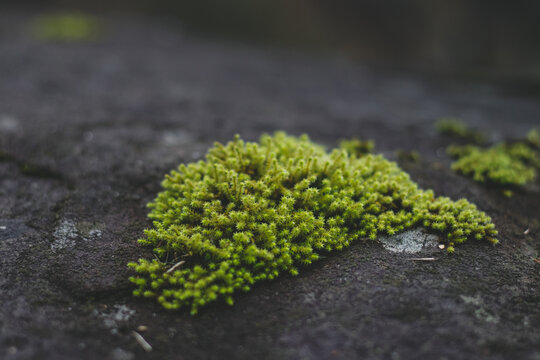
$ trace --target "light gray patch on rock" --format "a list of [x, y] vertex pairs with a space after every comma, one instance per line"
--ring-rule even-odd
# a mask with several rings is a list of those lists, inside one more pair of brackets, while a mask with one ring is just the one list
[[426, 249], [430, 250], [436, 248], [439, 242], [439, 239], [437, 235], [427, 233], [425, 229], [421, 228], [416, 228], [407, 230], [395, 235], [389, 236], [380, 236], [379, 240], [387, 251], [405, 253], [416, 253]]
[[120, 348], [114, 348], [116, 349], [112, 350], [110, 354], [112, 359], [117, 360], [131, 360], [135, 358], [134, 354], [128, 351], [124, 350]]
[[117, 334], [119, 325], [120, 324], [127, 321], [135, 314], [135, 310], [131, 309], [127, 306], [122, 304], [117, 304], [108, 312], [104, 312], [100, 313], [96, 310], [94, 310], [94, 314], [102, 318], [105, 326], [110, 329], [111, 334]]
[[177, 130], [173, 131], [168, 131], [164, 132], [163, 137], [163, 143], [167, 146], [178, 146], [188, 144], [194, 140], [194, 136], [190, 133], [184, 130]]
[[498, 315], [494, 314], [487, 310], [483, 300], [480, 295], [470, 296], [460, 295], [460, 299], [461, 298], [465, 304], [475, 307], [474, 314], [477, 319], [487, 322], [495, 324], [499, 322], [500, 319]]
[[11, 133], [15, 132], [19, 126], [19, 122], [13, 117], [9, 115], [4, 114], [0, 114], [0, 132]]
[[75, 244], [78, 236], [78, 232], [74, 222], [71, 220], [63, 220], [58, 226], [55, 230], [53, 234], [54, 240], [50, 247], [54, 251], [61, 250], [67, 248], [73, 247]]
[[460, 295], [460, 297], [464, 302], [464, 303], [472, 305], [479, 306], [482, 304], [482, 300], [481, 299], [478, 295], [473, 297], [473, 296]]
[[86, 237], [85, 240], [95, 240], [101, 237], [102, 233], [102, 231], [98, 229], [91, 229], [88, 233], [87, 239]]
[[54, 241], [51, 245], [51, 249], [55, 251], [73, 247], [76, 245], [76, 240], [79, 239], [86, 241], [95, 240], [99, 239], [102, 235], [102, 231], [97, 228], [90, 228], [87, 223], [79, 223], [77, 224], [71, 220], [67, 219], [60, 222], [53, 234]]

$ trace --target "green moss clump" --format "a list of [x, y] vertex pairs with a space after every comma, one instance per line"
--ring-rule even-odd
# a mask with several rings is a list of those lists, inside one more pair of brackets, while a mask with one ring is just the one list
[[478, 144], [484, 144], [486, 141], [485, 135], [481, 132], [472, 129], [467, 126], [464, 122], [459, 119], [455, 118], [442, 118], [435, 123], [435, 126], [439, 133], [452, 136], [464, 140]]
[[375, 142], [372, 140], [348, 139], [350, 140], [341, 140], [339, 144], [339, 148], [346, 150], [350, 156], [360, 157], [364, 155], [372, 152], [375, 146]]
[[94, 41], [99, 39], [102, 33], [102, 23], [95, 17], [78, 13], [60, 13], [58, 14], [42, 15], [33, 20], [31, 24], [31, 31], [35, 38], [42, 40], [47, 40], [68, 42]]
[[470, 145], [464, 146], [450, 146], [447, 150], [447, 152], [458, 159], [452, 164], [452, 170], [471, 176], [475, 181], [482, 182], [487, 182], [500, 185], [523, 185], [534, 180], [536, 176], [536, 168], [540, 166], [540, 158], [537, 153], [524, 143], [519, 143], [509, 144], [501, 143], [488, 148], [482, 148]]
[[336, 149], [329, 153], [303, 136], [299, 138], [277, 133], [273, 136], [263, 136], [258, 143], [246, 143], [238, 137], [226, 145], [217, 143], [208, 153], [205, 161], [184, 165], [167, 175], [162, 184], [164, 189], [149, 205], [153, 228], [145, 230], [146, 237], [138, 242], [154, 248], [156, 260], [141, 259], [128, 265], [138, 274], [129, 279], [137, 286], [134, 295], [156, 298], [166, 309], [189, 307], [194, 314], [203, 305], [219, 299], [232, 305], [234, 292], [248, 291], [254, 283], [275, 278], [284, 273], [296, 275], [301, 267], [317, 260], [325, 252], [342, 249], [358, 239], [376, 239], [378, 234], [391, 235], [418, 225], [442, 235], [451, 252], [454, 246], [469, 239], [486, 240], [496, 244], [496, 231], [490, 218], [465, 199], [453, 201], [445, 197], [436, 198], [431, 190], [422, 190], [395, 164], [378, 155], [351, 156], [344, 150]]

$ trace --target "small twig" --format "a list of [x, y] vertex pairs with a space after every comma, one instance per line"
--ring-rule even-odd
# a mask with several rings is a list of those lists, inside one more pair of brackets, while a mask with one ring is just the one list
[[150, 352], [152, 351], [152, 347], [139, 333], [135, 331], [131, 331], [131, 333], [132, 335], [139, 344], [146, 352]]
[[429, 257], [424, 258], [413, 258], [407, 259], [410, 261], [434, 261], [437, 259], [432, 257], [431, 257]]
[[186, 262], [183, 260], [181, 261], [180, 261], [172, 266], [171, 268], [166, 271], [166, 273], [170, 273], [180, 266]]
[[534, 258], [533, 261], [535, 261], [535, 262], [540, 264], [540, 260], [536, 258]]

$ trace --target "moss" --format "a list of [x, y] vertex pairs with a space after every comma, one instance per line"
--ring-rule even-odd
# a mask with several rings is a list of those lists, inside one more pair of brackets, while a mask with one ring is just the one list
[[464, 122], [459, 119], [455, 118], [443, 118], [438, 120], [435, 124], [437, 130], [442, 134], [448, 135], [470, 142], [477, 144], [483, 144], [487, 141], [485, 135], [481, 132], [472, 129], [467, 126]]
[[234, 292], [249, 290], [254, 283], [274, 279], [284, 273], [296, 275], [302, 267], [316, 261], [323, 253], [342, 249], [358, 239], [376, 239], [379, 234], [391, 235], [412, 227], [421, 226], [440, 235], [451, 253], [458, 244], [471, 239], [486, 240], [496, 244], [496, 232], [490, 218], [465, 199], [453, 201], [445, 197], [435, 197], [431, 190], [422, 190], [395, 164], [378, 155], [368, 154], [358, 158], [339, 148], [329, 152], [304, 136], [298, 138], [277, 133], [273, 136], [263, 136], [258, 143], [246, 143], [238, 137], [226, 145], [216, 143], [203, 161], [181, 166], [164, 177], [162, 192], [149, 205], [153, 228], [145, 230], [146, 237], [138, 242], [154, 248], [156, 260], [141, 259], [128, 265], [138, 274], [129, 279], [137, 286], [134, 295], [155, 298], [167, 309], [189, 307], [194, 314], [205, 304], [219, 299], [232, 305]]
[[42, 40], [48, 40], [68, 42], [95, 41], [101, 37], [103, 25], [97, 18], [79, 13], [58, 13], [60, 14], [42, 15], [33, 20], [31, 24], [31, 31], [35, 38]]
[[341, 140], [339, 144], [340, 148], [345, 150], [352, 156], [360, 157], [364, 155], [372, 152], [375, 146], [374, 140], [347, 139], [349, 140]]
[[488, 148], [483, 148], [476, 146], [469, 145], [465, 146], [450, 146], [447, 150], [447, 152], [458, 159], [452, 164], [452, 169], [472, 177], [475, 181], [492, 183], [499, 185], [523, 185], [534, 180], [536, 176], [536, 168], [540, 166], [540, 158], [536, 152], [524, 143], [518, 143], [510, 144], [500, 143]]
[[503, 195], [509, 198], [513, 196], [514, 194], [515, 193], [511, 190], [507, 189], [503, 191]]
[[531, 129], [528, 133], [526, 137], [528, 142], [530, 144], [538, 149], [540, 149], [540, 130], [536, 128], [535, 129]]
[[[457, 159], [451, 165], [453, 170], [472, 177], [475, 181], [498, 186], [503, 186], [502, 194], [507, 197], [512, 197], [514, 193], [509, 187], [516, 187], [524, 185], [535, 180], [540, 163], [540, 132], [536, 129], [531, 129], [525, 139], [512, 142], [501, 142], [490, 147], [482, 147], [474, 145], [468, 145], [462, 146], [452, 145], [447, 148], [447, 153]], [[450, 122], [442, 126], [450, 132], [465, 134], [468, 129], [462, 124], [454, 124]], [[469, 136], [469, 141], [473, 141]], [[454, 128], [454, 130], [447, 129]]]
[[401, 163], [404, 162], [411, 162], [411, 163], [419, 161], [421, 157], [419, 153], [417, 151], [413, 151], [397, 150], [395, 153], [398, 161]]
[[0, 151], [0, 161], [14, 161], [14, 159], [12, 155], [5, 152], [1, 150]]

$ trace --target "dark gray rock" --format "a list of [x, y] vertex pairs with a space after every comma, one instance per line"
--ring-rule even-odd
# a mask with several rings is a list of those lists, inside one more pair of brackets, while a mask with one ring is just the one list
[[[224, 358], [503, 359], [540, 359], [540, 265], [538, 261], [540, 222], [540, 192], [538, 183], [508, 198], [449, 171], [444, 148], [449, 142], [435, 133], [431, 123], [438, 117], [455, 115], [491, 132], [493, 139], [521, 136], [540, 119], [540, 103], [496, 87], [434, 81], [413, 76], [371, 71], [340, 59], [324, 58], [214, 43], [190, 38], [159, 24], [109, 19], [107, 35], [98, 43], [43, 43], [30, 38], [24, 29], [31, 15], [3, 12], [0, 19], [0, 303], [0, 359], [164, 359]], [[452, 257], [437, 248], [428, 251], [434, 262], [411, 262], [411, 254], [388, 252], [379, 242], [361, 241], [301, 271], [300, 275], [258, 285], [250, 293], [237, 295], [234, 307], [213, 303], [194, 318], [185, 312], [167, 312], [152, 301], [132, 297], [127, 262], [152, 254], [135, 243], [149, 223], [145, 204], [157, 194], [163, 174], [179, 164], [200, 159], [213, 141], [228, 141], [237, 132], [249, 140], [273, 130], [285, 130], [293, 134], [308, 133], [313, 139], [334, 147], [340, 137], [374, 138], [379, 151], [393, 158], [394, 151], [415, 149], [421, 154], [421, 161], [400, 164], [422, 186], [454, 199], [466, 197], [492, 216], [501, 234], [499, 247], [476, 241], [460, 246]], [[131, 333], [137, 330], [154, 349], [146, 353]]]

